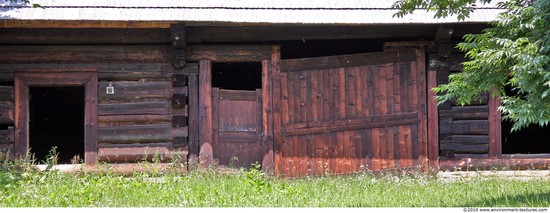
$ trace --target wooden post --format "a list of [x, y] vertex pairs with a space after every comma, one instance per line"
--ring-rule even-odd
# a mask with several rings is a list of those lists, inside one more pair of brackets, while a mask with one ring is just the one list
[[425, 53], [424, 49], [418, 49], [416, 52], [416, 63], [418, 94], [418, 111], [419, 125], [418, 130], [419, 150], [419, 159], [418, 159], [423, 171], [427, 171], [428, 161], [428, 154], [427, 131], [428, 125], [427, 121], [428, 117], [427, 112], [427, 102], [426, 98], [427, 94], [426, 87], [427, 87], [426, 82], [426, 69], [425, 64], [426, 62], [425, 57]]
[[499, 158], [502, 153], [501, 134], [501, 114], [498, 108], [500, 105], [500, 101], [499, 97], [495, 94], [495, 90], [491, 90], [489, 97], [488, 105], [489, 109], [489, 149], [488, 153], [490, 158]]
[[438, 171], [439, 163], [438, 159], [439, 157], [439, 123], [437, 103], [435, 99], [436, 93], [432, 89], [437, 86], [437, 70], [432, 68], [428, 72], [428, 89], [427, 93], [428, 109], [428, 151], [429, 165], [434, 171]]
[[29, 111], [28, 102], [29, 88], [27, 84], [22, 80], [20, 76], [16, 75], [14, 84], [15, 88], [15, 133], [14, 137], [15, 145], [15, 155], [16, 159], [20, 158], [25, 156], [29, 147], [28, 138], [28, 119]]
[[272, 92], [273, 126], [273, 132], [274, 140], [273, 138], [274, 160], [274, 174], [279, 175], [282, 170], [282, 163], [281, 165], [282, 156], [281, 149], [282, 137], [281, 133], [282, 129], [282, 124], [281, 111], [282, 107], [281, 100], [281, 87], [280, 58], [280, 46], [272, 46], [271, 66], [272, 88], [273, 94]]
[[199, 92], [199, 141], [200, 145], [199, 154], [199, 162], [203, 167], [207, 167], [211, 165], [213, 161], [212, 136], [212, 105], [211, 88], [212, 90], [211, 81], [211, 61], [207, 60], [201, 60], [199, 63], [199, 86], [198, 84]]
[[189, 166], [193, 167], [197, 165], [199, 161], [198, 162], [199, 156], [199, 124], [199, 85], [198, 78], [195, 74], [188, 77], [188, 87], [189, 105], [188, 103], [189, 111], [189, 134], [188, 132], [189, 137], [189, 141], [188, 160]]
[[271, 71], [272, 73], [272, 65], [270, 60], [263, 60], [262, 63], [262, 128], [262, 134], [263, 136], [261, 140], [262, 142], [261, 148], [263, 156], [262, 167], [263, 171], [267, 173], [272, 173], [274, 164], [273, 141], [273, 115], [272, 104], [273, 100]]
[[97, 95], [98, 87], [98, 76], [96, 72], [88, 74], [91, 75], [89, 79], [85, 84], [85, 155], [85, 163], [89, 165], [93, 165], [97, 162], [98, 144], [97, 126], [98, 122], [98, 93]]

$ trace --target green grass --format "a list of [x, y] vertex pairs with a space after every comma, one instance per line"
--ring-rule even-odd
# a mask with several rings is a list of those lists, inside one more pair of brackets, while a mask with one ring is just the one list
[[287, 180], [264, 175], [257, 168], [233, 174], [223, 174], [212, 169], [189, 172], [182, 174], [168, 170], [164, 172], [139, 172], [125, 176], [108, 172], [104, 173], [85, 172], [65, 174], [58, 171], [48, 170], [40, 172], [25, 167], [17, 169], [4, 165], [0, 170], [0, 207], [465, 207], [469, 206], [480, 207], [550, 207], [550, 181], [541, 179], [526, 181], [503, 179], [497, 177], [462, 179], [450, 181], [422, 175], [411, 175], [407, 176], [360, 174], [345, 176], [315, 177]]

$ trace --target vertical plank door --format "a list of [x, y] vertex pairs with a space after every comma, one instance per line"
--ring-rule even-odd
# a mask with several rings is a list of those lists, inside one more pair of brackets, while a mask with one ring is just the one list
[[275, 121], [281, 126], [280, 133], [275, 139], [275, 146], [281, 154], [275, 156], [279, 174], [289, 177], [312, 175], [353, 173], [367, 170], [374, 171], [415, 168], [419, 169], [427, 165], [427, 140], [426, 80], [424, 52], [419, 49], [402, 51], [335, 56], [312, 58], [280, 60], [280, 72], [272, 74], [280, 77], [280, 84], [273, 88], [279, 89], [280, 99], [274, 101], [281, 104], [281, 110], [275, 112], [280, 114]]

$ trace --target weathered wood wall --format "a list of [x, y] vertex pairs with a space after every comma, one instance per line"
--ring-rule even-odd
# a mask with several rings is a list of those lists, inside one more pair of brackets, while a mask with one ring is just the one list
[[213, 146], [212, 144], [214, 159], [217, 159], [220, 165], [239, 166], [247, 168], [256, 163], [262, 163], [263, 153], [261, 149], [262, 119], [262, 103], [261, 90], [250, 91], [227, 90], [216, 88], [212, 88], [212, 104]]
[[0, 159], [7, 157], [13, 158], [15, 152], [14, 147], [14, 93], [14, 86], [0, 86]]
[[[451, 157], [455, 154], [487, 154], [489, 149], [489, 123], [488, 119], [489, 115], [488, 94], [482, 94], [482, 100], [478, 101], [472, 101], [471, 105], [461, 106], [455, 101], [449, 101], [438, 106], [439, 112], [439, 122], [440, 156]], [[464, 54], [452, 54], [449, 58], [435, 62], [431, 65], [437, 70], [437, 84], [448, 83], [448, 78], [450, 74], [456, 73], [462, 70], [461, 62], [465, 61]]]
[[[153, 30], [144, 38], [132, 37], [132, 32], [141, 35], [146, 32], [142, 30], [129, 30], [113, 35], [112, 45], [99, 44], [77, 45], [78, 41], [95, 42], [104, 42], [105, 35], [101, 41], [92, 39], [72, 39], [57, 31], [48, 38], [44, 38], [29, 45], [9, 45], [0, 47], [0, 82], [7, 85], [13, 82], [13, 72], [53, 72], [60, 70], [79, 72], [94, 70], [98, 72], [97, 137], [99, 160], [110, 162], [133, 162], [143, 158], [146, 152], [149, 159], [156, 154], [168, 160], [176, 153], [182, 159], [186, 159], [189, 138], [188, 129], [189, 106], [188, 77], [197, 75], [198, 64], [189, 64], [182, 70], [175, 69], [170, 63], [172, 56], [172, 46], [155, 43], [151, 45], [141, 44], [164, 36]], [[13, 86], [1, 86], [0, 91], [0, 126], [13, 125]], [[0, 149], [10, 149], [13, 145], [13, 129], [0, 129]], [[114, 89], [114, 94], [106, 94], [106, 88], [111, 82]], [[138, 44], [126, 44], [125, 35]], [[90, 35], [90, 30], [80, 36]], [[34, 45], [45, 43], [51, 45]]]
[[281, 173], [291, 177], [309, 175], [320, 175], [324, 173], [350, 173], [365, 170], [378, 171], [388, 169], [409, 168], [423, 165], [426, 158], [426, 129], [425, 88], [425, 78], [423, 52], [417, 54], [411, 50], [399, 52], [366, 54], [305, 59], [285, 60], [281, 62], [280, 84], [281, 96], [281, 136], [276, 139], [276, 148], [281, 154], [276, 163]]

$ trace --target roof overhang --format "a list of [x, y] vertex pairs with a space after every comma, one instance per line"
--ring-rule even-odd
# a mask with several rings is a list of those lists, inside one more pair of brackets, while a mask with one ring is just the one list
[[[31, 4], [7, 2], [0, 0], [0, 27], [24, 27], [42, 23], [41, 27], [47, 27], [56, 23], [62, 22], [68, 25], [102, 27], [130, 27], [134, 26], [152, 28], [162, 28], [169, 27], [169, 23], [182, 22], [199, 25], [361, 25], [392, 24], [435, 24], [458, 23], [486, 23], [496, 19], [498, 14], [503, 11], [493, 5], [484, 5], [475, 9], [469, 18], [459, 22], [456, 16], [436, 19], [433, 12], [420, 9], [409, 15], [402, 17], [393, 16], [398, 10], [391, 7], [396, 0], [309, 0], [305, 1], [285, 0], [181, 0], [91, 0], [31, 0]], [[38, 4], [43, 7], [33, 7], [32, 4]]]

